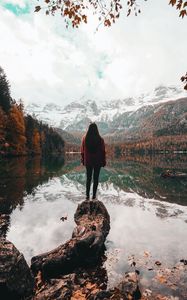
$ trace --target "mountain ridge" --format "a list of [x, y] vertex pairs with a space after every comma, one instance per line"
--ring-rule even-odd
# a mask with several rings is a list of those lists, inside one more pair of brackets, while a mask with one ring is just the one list
[[[182, 126], [186, 127], [187, 99], [186, 97], [181, 98], [185, 93], [177, 87], [167, 87], [161, 86], [156, 88], [152, 94], [145, 94], [138, 97], [130, 97], [112, 101], [102, 101], [100, 104], [93, 100], [86, 100], [80, 103], [76, 101], [74, 101], [64, 107], [51, 103], [49, 103], [42, 108], [41, 106], [32, 104], [26, 107], [26, 112], [32, 113], [43, 122], [68, 132], [74, 136], [76, 131], [80, 136], [80, 133], [84, 133], [90, 122], [97, 122], [101, 134], [107, 137], [111, 135], [119, 135], [121, 140], [122, 136], [130, 138], [141, 138], [142, 135], [150, 135], [169, 126], [174, 129], [174, 124], [178, 122], [180, 125], [178, 128]], [[183, 125], [181, 125], [182, 119], [183, 117]]]

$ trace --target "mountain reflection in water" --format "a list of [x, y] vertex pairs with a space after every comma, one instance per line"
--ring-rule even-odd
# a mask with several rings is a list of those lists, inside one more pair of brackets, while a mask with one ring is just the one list
[[[187, 172], [187, 159], [185, 155], [171, 157], [163, 156], [150, 157], [146, 156], [125, 157], [127, 159], [108, 159], [107, 167], [101, 170], [98, 194], [98, 199], [104, 202], [111, 216], [111, 229], [106, 243], [108, 259], [106, 263], [109, 279], [109, 285], [116, 284], [122, 274], [132, 269], [128, 263], [129, 256], [134, 255], [140, 258], [145, 253], [151, 253], [152, 257], [169, 265], [174, 265], [182, 259], [186, 259], [187, 247], [186, 233], [187, 219], [187, 179], [164, 179], [159, 176], [164, 170], [171, 169], [177, 171]], [[73, 216], [79, 202], [83, 201], [85, 196], [85, 172], [84, 167], [80, 165], [80, 158], [72, 155], [65, 159], [56, 157], [43, 160], [39, 157], [29, 159], [25, 158], [8, 159], [0, 162], [0, 213], [10, 215], [10, 224], [6, 231], [7, 236], [24, 255], [29, 263], [32, 256], [52, 249], [70, 238], [74, 225]], [[67, 216], [67, 221], [60, 221], [61, 216]], [[143, 273], [149, 282], [149, 277], [144, 269]]]

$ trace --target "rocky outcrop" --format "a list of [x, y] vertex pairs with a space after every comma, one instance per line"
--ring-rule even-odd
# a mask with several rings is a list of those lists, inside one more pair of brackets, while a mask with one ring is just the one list
[[[70, 132], [74, 135], [75, 131], [83, 134], [90, 121], [96, 121], [99, 127], [100, 132], [102, 135], [107, 133], [112, 135], [113, 132], [120, 133], [121, 129], [129, 129], [129, 135], [134, 128], [138, 130], [138, 124], [140, 119], [147, 119], [147, 113], [144, 106], [149, 105], [148, 114], [150, 109], [154, 115], [154, 106], [158, 104], [160, 107], [165, 105], [165, 101], [177, 99], [186, 96], [184, 91], [178, 87], [160, 86], [150, 93], [147, 92], [136, 97], [128, 97], [123, 99], [100, 101], [84, 100], [73, 102], [64, 107], [52, 103], [42, 106], [33, 103], [28, 105], [25, 111], [32, 115], [35, 114], [43, 122]], [[143, 111], [138, 108], [143, 107]], [[173, 119], [171, 113], [169, 117]]]
[[12, 243], [8, 241], [1, 237], [0, 242], [0, 291], [1, 299], [6, 299], [10, 300], [12, 299], [14, 300], [19, 299], [24, 296], [30, 296], [32, 293], [34, 285], [34, 280], [28, 265], [27, 264], [23, 255], [16, 248]]
[[71, 239], [64, 244], [49, 252], [33, 257], [31, 261], [31, 268], [35, 275], [39, 271], [41, 271], [44, 278], [56, 278], [61, 275], [71, 273], [78, 267], [85, 267], [92, 266], [100, 260], [101, 256], [104, 251], [104, 243], [110, 229], [110, 218], [108, 213], [105, 207], [102, 202], [98, 201], [83, 201], [78, 207], [74, 217], [76, 225], [77, 225], [73, 232]]
[[132, 299], [136, 300], [141, 299], [141, 293], [139, 289], [138, 282], [138, 277], [136, 273], [127, 273], [122, 280], [119, 285], [112, 289], [107, 289], [107, 281], [108, 281], [106, 269], [100, 266], [97, 266], [87, 270], [83, 269], [79, 269], [74, 273], [67, 275], [62, 276], [57, 279], [51, 279], [47, 281], [43, 281], [40, 272], [36, 278], [36, 292], [33, 300], [41, 300], [45, 299], [50, 300], [102, 300], [113, 299], [117, 300], [128, 299]]
[[123, 281], [119, 285], [113, 289], [107, 290], [107, 283], [108, 279], [106, 270], [103, 266], [103, 262], [107, 258], [103, 255], [104, 251], [104, 243], [110, 229], [110, 217], [103, 203], [99, 201], [83, 201], [78, 207], [74, 216], [76, 227], [73, 232], [72, 238], [63, 245], [51, 251], [32, 258], [31, 263], [31, 267], [35, 275], [35, 291], [34, 300], [41, 300], [45, 299], [50, 300], [83, 300], [120, 299], [140, 299], [141, 295], [138, 285], [138, 277], [137, 273], [126, 274]]
[[[30, 270], [23, 256], [15, 247], [12, 243], [8, 241], [2, 236], [0, 240], [0, 293], [2, 299], [15, 300], [27, 299], [28, 300], [77, 300], [126, 299], [140, 299], [141, 296], [138, 285], [138, 277], [137, 273], [126, 274], [123, 281], [116, 288], [107, 290], [107, 285], [108, 279], [106, 270], [103, 266], [103, 262], [107, 258], [103, 255], [105, 250], [104, 243], [110, 229], [110, 217], [103, 203], [99, 201], [83, 201], [78, 207], [74, 216], [76, 226], [73, 232], [71, 239], [64, 244], [49, 252], [33, 257], [31, 263], [31, 268], [35, 276], [35, 284]], [[6, 224], [6, 215], [2, 220], [2, 229]]]
[[10, 221], [10, 216], [7, 214], [0, 214], [0, 238], [5, 238], [7, 233]]

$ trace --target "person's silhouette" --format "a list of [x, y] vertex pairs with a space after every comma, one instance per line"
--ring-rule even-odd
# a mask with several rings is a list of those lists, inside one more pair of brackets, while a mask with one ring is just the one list
[[83, 135], [81, 147], [81, 161], [86, 168], [86, 173], [87, 177], [86, 184], [86, 199], [89, 200], [90, 196], [90, 189], [92, 178], [92, 174], [93, 176], [93, 194], [92, 199], [95, 199], [98, 185], [100, 170], [102, 166], [103, 168], [106, 164], [105, 145], [103, 138], [100, 135], [96, 124], [95, 123], [91, 123], [88, 128], [87, 132], [84, 137]]

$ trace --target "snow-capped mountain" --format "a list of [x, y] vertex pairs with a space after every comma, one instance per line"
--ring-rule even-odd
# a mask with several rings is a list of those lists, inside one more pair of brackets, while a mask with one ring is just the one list
[[58, 127], [64, 130], [72, 132], [79, 131], [85, 131], [85, 129], [91, 121], [97, 122], [100, 127], [100, 130], [102, 130], [102, 134], [108, 133], [108, 127], [111, 123], [116, 125], [116, 120], [120, 120], [120, 116], [124, 116], [126, 112], [128, 116], [131, 114], [133, 115], [141, 109], [146, 110], [146, 105], [153, 106], [157, 103], [163, 103], [169, 100], [175, 100], [182, 97], [186, 96], [186, 92], [185, 92], [180, 88], [172, 86], [167, 87], [163, 86], [160, 86], [150, 93], [143, 94], [138, 97], [129, 97], [124, 99], [101, 101], [97, 103], [93, 100], [89, 100], [79, 101], [75, 101], [63, 107], [52, 103], [42, 106], [32, 103], [26, 107], [26, 112], [30, 114], [34, 114], [37, 118], [50, 125], [56, 127]]

